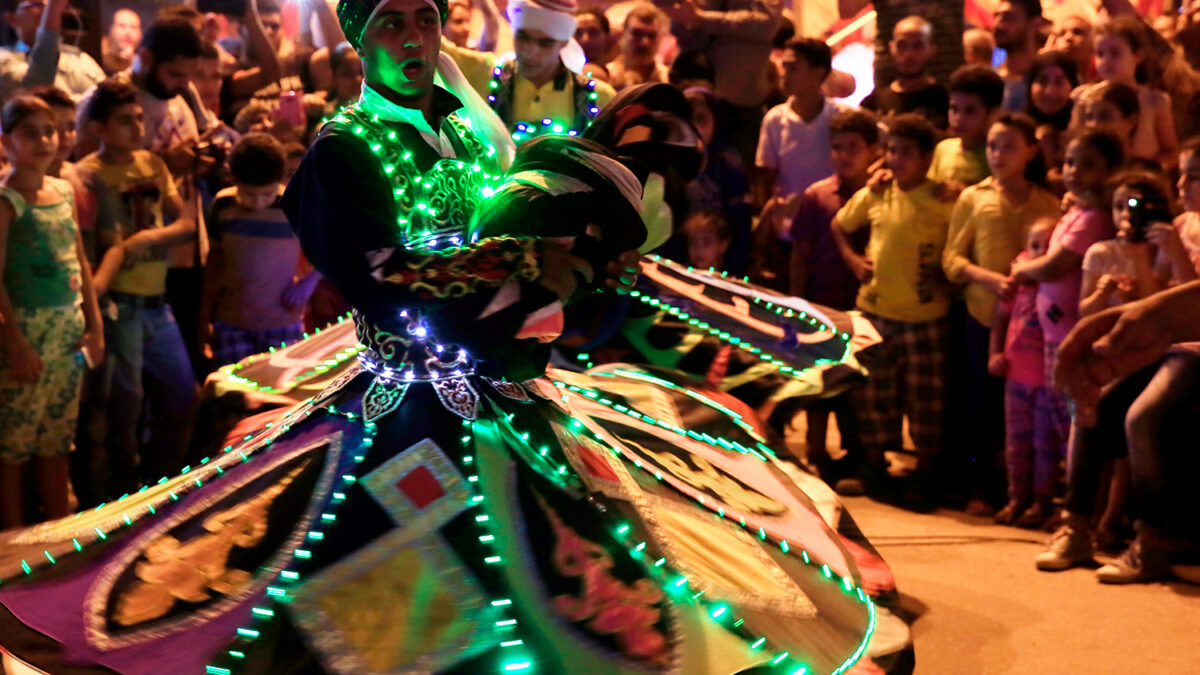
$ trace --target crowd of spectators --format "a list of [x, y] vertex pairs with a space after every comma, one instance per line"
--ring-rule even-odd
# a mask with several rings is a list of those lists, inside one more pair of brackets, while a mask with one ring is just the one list
[[[823, 35], [796, 34], [797, 18], [777, 0], [655, 0], [579, 8], [573, 0], [508, 0], [453, 0], [444, 29], [443, 58], [452, 58], [518, 141], [541, 132], [578, 133], [622, 88], [666, 81], [685, 93], [706, 158], [698, 176], [670, 201], [676, 232], [661, 252], [690, 264], [728, 272], [837, 310], [859, 310], [883, 339], [864, 359], [866, 382], [806, 407], [806, 462], [843, 494], [868, 494], [918, 509], [947, 504], [1007, 524], [1055, 532], [1036, 565], [1052, 571], [1090, 562], [1096, 548], [1122, 553], [1097, 573], [1107, 583], [1146, 581], [1193, 571], [1200, 531], [1188, 507], [1186, 421], [1200, 398], [1200, 343], [1176, 344], [1095, 377], [1085, 388], [1078, 363], [1095, 356], [1071, 334], [1077, 323], [1136, 321], [1154, 307], [1195, 302], [1190, 284], [1200, 271], [1200, 3], [1187, 0], [1159, 18], [1142, 16], [1127, 0], [1101, 0], [1090, 16], [1047, 12], [1039, 0], [999, 0], [990, 15], [962, 14], [955, 3], [876, 0], [876, 34], [839, 30], [868, 10], [862, 0], [838, 0], [842, 20]], [[216, 368], [297, 338], [347, 309], [305, 260], [277, 200], [322, 122], [359, 97], [364, 67], [325, 0], [220, 2], [220, 14], [185, 5], [113, 7], [93, 55], [77, 46], [89, 18], [67, 0], [3, 0], [12, 43], [0, 50], [0, 128], [0, 527], [67, 514], [70, 485], [81, 508], [115, 498], [155, 481], [182, 458], [202, 381]], [[834, 65], [836, 52], [874, 39], [874, 82], [866, 85]], [[893, 476], [887, 457], [907, 447], [916, 455], [916, 470], [903, 481]], [[842, 448], [828, 448], [830, 414], [837, 418]]]

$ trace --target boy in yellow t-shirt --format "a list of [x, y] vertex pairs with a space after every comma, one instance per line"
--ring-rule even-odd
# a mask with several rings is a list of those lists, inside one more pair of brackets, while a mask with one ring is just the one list
[[[98, 497], [112, 499], [178, 471], [190, 439], [191, 408], [198, 392], [191, 365], [180, 331], [166, 300], [167, 248], [195, 237], [195, 223], [183, 213], [183, 203], [162, 157], [141, 148], [144, 129], [142, 108], [134, 86], [111, 78], [97, 85], [82, 114], [89, 132], [101, 140], [100, 150], [78, 162], [77, 169], [88, 192], [95, 196], [98, 257], [104, 258], [94, 280], [98, 293], [105, 293], [112, 306], [103, 320], [109, 356], [100, 375], [103, 381], [90, 386], [83, 402], [80, 442], [88, 450], [103, 448], [109, 485], [94, 486]], [[150, 402], [150, 438], [146, 446], [141, 448], [139, 426], [144, 400]], [[109, 264], [117, 251], [119, 266]]]
[[[910, 432], [919, 454], [917, 490], [909, 496], [915, 501], [925, 501], [930, 459], [940, 451], [943, 421], [946, 345], [951, 288], [944, 275], [941, 263], [953, 202], [946, 200], [937, 184], [926, 178], [936, 139], [932, 125], [921, 116], [906, 113], [893, 119], [884, 157], [894, 179], [881, 193], [864, 188], [856, 193], [838, 213], [833, 222], [833, 235], [847, 264], [863, 283], [856, 304], [884, 338], [868, 368], [868, 382], [852, 391], [867, 463], [865, 476], [868, 490], [878, 492], [887, 474], [884, 452], [901, 448], [903, 415], [908, 415]], [[864, 256], [852, 249], [847, 234], [869, 226], [871, 236]]]

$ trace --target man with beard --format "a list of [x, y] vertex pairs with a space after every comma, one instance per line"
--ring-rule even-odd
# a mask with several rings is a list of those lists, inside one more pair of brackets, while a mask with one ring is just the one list
[[141, 21], [139, 15], [131, 9], [123, 8], [116, 11], [113, 15], [108, 34], [102, 39], [102, 47], [103, 67], [106, 73], [114, 74], [130, 67], [134, 54], [141, 40], [142, 32]]
[[1004, 0], [997, 5], [994, 15], [993, 35], [997, 46], [1007, 52], [1007, 60], [998, 70], [1005, 81], [1004, 99], [1001, 107], [1008, 111], [1020, 112], [1025, 110], [1028, 96], [1028, 75], [1038, 51], [1039, 26], [1043, 22], [1041, 0]]
[[506, 9], [512, 27], [516, 59], [500, 63], [498, 54], [478, 52], [457, 48], [443, 39], [442, 49], [456, 61], [472, 85], [488, 103], [508, 128], [522, 136], [548, 131], [558, 133], [583, 132], [600, 108], [614, 96], [614, 90], [606, 82], [590, 80], [567, 67], [570, 62], [576, 70], [583, 66], [584, 53], [573, 37], [576, 26], [576, 0], [512, 0]]
[[887, 86], [880, 84], [861, 104], [863, 108], [887, 115], [915, 112], [930, 120], [940, 130], [946, 130], [949, 105], [949, 94], [928, 72], [929, 64], [938, 50], [933, 40], [933, 25], [921, 16], [909, 16], [897, 23], [888, 47], [898, 76]]
[[626, 15], [621, 42], [621, 54], [607, 66], [612, 86], [618, 90], [638, 84], [669, 81], [666, 67], [656, 61], [656, 55], [662, 36], [670, 30], [666, 15], [649, 3], [637, 3]]

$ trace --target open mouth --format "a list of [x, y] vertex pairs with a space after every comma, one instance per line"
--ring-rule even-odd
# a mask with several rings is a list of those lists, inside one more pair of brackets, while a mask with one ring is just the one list
[[409, 80], [415, 80], [422, 76], [428, 66], [423, 59], [410, 59], [406, 60], [401, 63], [401, 69], [405, 77]]

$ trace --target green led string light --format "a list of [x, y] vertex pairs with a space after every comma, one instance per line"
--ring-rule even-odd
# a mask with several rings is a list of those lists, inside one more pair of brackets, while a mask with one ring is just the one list
[[383, 124], [378, 115], [368, 116], [355, 106], [347, 106], [332, 120], [365, 140], [372, 152], [379, 160], [385, 175], [391, 184], [397, 208], [397, 222], [405, 247], [419, 249], [435, 248], [439, 246], [458, 246], [464, 243], [461, 230], [463, 223], [438, 228], [427, 219], [443, 215], [433, 203], [442, 196], [437, 190], [453, 191], [456, 200], [467, 204], [469, 213], [482, 201], [490, 198], [502, 179], [501, 170], [492, 167], [498, 154], [494, 146], [478, 139], [471, 131], [472, 124], [469, 118], [453, 114], [446, 118], [464, 144], [477, 146], [479, 161], [471, 162], [448, 158], [441, 159], [428, 172], [422, 173], [415, 163], [412, 152], [400, 146], [397, 133]]
[[[679, 319], [687, 321], [689, 325], [704, 331], [723, 342], [755, 355], [761, 360], [775, 367], [782, 373], [798, 377], [810, 369], [797, 369], [787, 365], [782, 359], [754, 345], [750, 341], [739, 338], [728, 332], [692, 316], [683, 309], [645, 293], [635, 290], [630, 293], [631, 297]], [[838, 334], [822, 322], [804, 312], [799, 312], [767, 302], [765, 306], [769, 309], [773, 308], [777, 314], [787, 318], [796, 317], [807, 321], [820, 332], [829, 330], [844, 341], [843, 355], [837, 360], [819, 359], [814, 365], [833, 365], [845, 363], [852, 353], [849, 333]], [[756, 304], [760, 300], [755, 298]]]
[[[751, 634], [742, 627], [745, 621], [723, 602], [706, 600], [703, 591], [690, 592], [688, 576], [670, 567], [665, 557], [649, 558], [646, 553], [650, 543], [633, 538], [631, 525], [620, 523], [612, 531], [617, 540], [625, 546], [632, 559], [640, 563], [649, 577], [656, 580], [672, 599], [702, 606], [711, 620], [747, 640], [753, 650], [771, 651], [765, 636]], [[814, 560], [804, 548], [798, 556], [787, 540], [770, 537], [763, 529], [751, 530], [743, 520], [735, 521], [726, 515], [723, 508], [715, 508], [701, 498], [694, 500], [718, 519], [737, 523], [763, 541], [771, 540], [784, 554], [800, 558], [805, 565], [818, 567], [825, 578], [837, 583], [844, 593], [853, 595], [859, 602], [867, 605], [869, 617], [868, 626], [856, 651], [834, 671], [834, 675], [840, 675], [861, 657], [874, 631], [875, 611], [873, 603], [860, 585], [856, 586], [851, 578], [837, 575], [826, 565]], [[520, 454], [540, 457], [550, 470], [551, 477], [560, 479], [565, 476], [578, 481], [578, 474], [564, 461], [558, 461], [545, 445], [535, 452], [530, 442], [530, 434], [521, 432], [512, 425], [513, 413], [500, 416], [501, 424], [509, 433]], [[782, 673], [801, 674], [809, 672], [807, 666], [797, 661], [786, 651], [777, 651], [768, 663]], [[624, 452], [576, 419], [569, 425], [574, 432], [588, 436], [621, 459]], [[557, 386], [605, 403], [598, 393], [556, 381]], [[634, 465], [660, 482], [664, 480], [660, 471], [652, 472], [635, 458]], [[666, 428], [678, 429], [627, 408], [634, 416]], [[710, 442], [685, 430], [684, 434], [703, 442]], [[710, 443], [715, 447], [725, 447], [720, 441]], [[605, 404], [616, 409], [618, 405], [609, 401]], [[562, 400], [569, 404], [567, 397], [562, 395]]]
[[[171, 489], [155, 503], [150, 503], [138, 511], [126, 510], [112, 517], [113, 522], [108, 526], [95, 526], [89, 531], [96, 537], [81, 543], [79, 536], [72, 537], [71, 542], [74, 552], [81, 552], [90, 545], [107, 540], [114, 532], [141, 522], [146, 518], [157, 515], [164, 503], [178, 501], [184, 495], [223, 475], [229, 466], [238, 462], [248, 462], [252, 456], [267, 448], [281, 435], [287, 432], [295, 421], [292, 416], [310, 416], [314, 410], [309, 406], [311, 398], [303, 404], [284, 414], [279, 425], [268, 423], [263, 429], [245, 436], [237, 446], [227, 444], [215, 462], [212, 457], [203, 457], [195, 467], [190, 465], [183, 467], [176, 477], [162, 476], [155, 482], [155, 486], [186, 477], [190, 478]], [[48, 549], [43, 549], [43, 559], [21, 559], [21, 568], [25, 575], [30, 575], [42, 568], [55, 565], [63, 555], [71, 553], [70, 548], [56, 556]], [[131, 499], [151, 488], [151, 484], [145, 484], [135, 493], [127, 493], [112, 502], [102, 503], [91, 509], [73, 514], [72, 520], [97, 512], [105, 507]], [[236, 459], [229, 460], [219, 458], [238, 450]]]
[[[525, 141], [542, 135], [553, 134], [577, 136], [590, 127], [599, 111], [595, 79], [588, 78], [585, 85], [587, 90], [586, 101], [587, 108], [579, 114], [583, 119], [583, 128], [574, 128], [548, 117], [543, 118], [540, 122], [517, 122], [511, 135], [514, 142], [518, 145]], [[497, 64], [492, 70], [487, 98], [489, 104], [496, 104], [497, 100], [496, 92], [502, 87], [501, 77], [507, 64]]]
[[[250, 389], [269, 394], [285, 394], [285, 391], [247, 378], [237, 374], [242, 370], [261, 361], [270, 359], [271, 355], [280, 350], [321, 333], [322, 327], [316, 327], [311, 335], [307, 332], [303, 333], [300, 339], [291, 343], [281, 342], [279, 347], [269, 347], [267, 352], [255, 355], [237, 363], [224, 366], [219, 370], [224, 372], [227, 380]], [[355, 344], [336, 353], [311, 369], [295, 376], [289, 383], [293, 387], [307, 380], [323, 374], [338, 366], [364, 349], [362, 345]], [[332, 323], [325, 325], [324, 330], [343, 323], [352, 316], [348, 311]]]
[[[356, 471], [341, 476], [341, 483], [331, 494], [330, 501], [304, 538], [304, 543], [293, 551], [292, 562], [281, 570], [274, 583], [268, 586], [262, 602], [251, 609], [252, 624], [236, 628], [235, 639], [223, 653], [235, 662], [243, 660], [250, 643], [261, 636], [263, 622], [276, 618], [280, 605], [291, 601], [290, 589], [301, 580], [301, 573], [293, 568], [312, 558], [314, 549], [325, 539], [325, 528], [336, 522], [338, 506], [345, 501], [347, 492], [360, 480]], [[506, 564], [503, 556], [495, 554], [494, 547], [498, 535], [490, 526], [494, 520], [485, 507], [485, 497], [477, 490], [479, 475], [470, 472], [475, 465], [474, 448], [474, 422], [462, 420], [463, 435], [459, 441], [463, 447], [462, 466], [470, 494], [466, 507], [480, 511], [472, 520], [479, 529], [476, 539], [484, 549], [481, 561], [484, 569]], [[489, 600], [489, 606], [498, 613], [493, 624], [501, 639], [496, 643], [501, 655], [500, 672], [526, 672], [534, 669], [531, 656], [518, 649], [527, 643], [521, 634], [511, 598], [496, 596]], [[364, 423], [368, 434], [354, 459], [356, 465], [365, 460], [365, 454], [373, 444], [377, 428], [373, 423]], [[206, 668], [207, 675], [232, 675], [234, 669], [210, 663]], [[331, 405], [328, 412], [341, 415], [352, 421], [360, 417], [350, 413], [339, 413]]]

